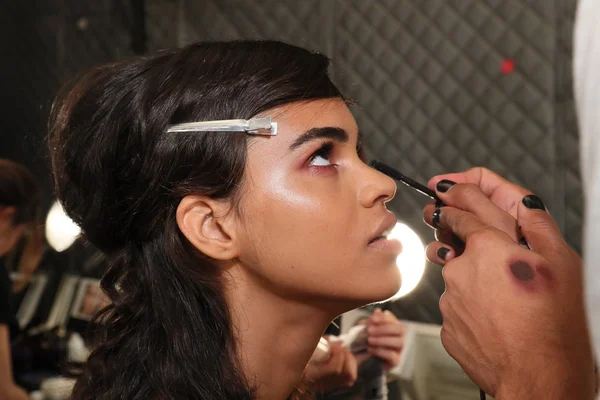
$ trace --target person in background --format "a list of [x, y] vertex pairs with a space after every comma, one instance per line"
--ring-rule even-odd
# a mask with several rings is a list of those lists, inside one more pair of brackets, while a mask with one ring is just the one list
[[[363, 361], [372, 356], [380, 358], [384, 363], [386, 373], [398, 365], [404, 344], [404, 325], [389, 310], [383, 311], [378, 307], [368, 319], [363, 319], [358, 323], [367, 325], [368, 339], [368, 346], [366, 351], [355, 355], [348, 349], [335, 342], [330, 342], [330, 356], [325, 362], [319, 362], [311, 359], [305, 370], [305, 380], [314, 391], [322, 393], [343, 388], [351, 388], [357, 383], [359, 367]], [[360, 390], [358, 389], [349, 391], [352, 392]]]
[[43, 245], [43, 238], [40, 234], [41, 230], [39, 226], [40, 188], [35, 178], [25, 167], [8, 160], [0, 159], [0, 400], [23, 400], [28, 399], [27, 393], [15, 384], [12, 373], [11, 350], [10, 342], [18, 330], [12, 299], [13, 293], [9, 272], [4, 260], [15, 248], [21, 239], [27, 237], [27, 242], [21, 258], [19, 272], [23, 277], [20, 282], [26, 282], [39, 262]]

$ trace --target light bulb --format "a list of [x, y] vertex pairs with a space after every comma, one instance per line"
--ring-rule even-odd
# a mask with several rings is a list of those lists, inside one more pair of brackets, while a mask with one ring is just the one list
[[400, 270], [402, 279], [402, 284], [400, 289], [397, 294], [387, 301], [395, 301], [411, 292], [418, 284], [422, 278], [424, 271], [426, 262], [425, 255], [425, 249], [423, 244], [417, 233], [408, 226], [402, 223], [398, 222], [388, 237], [400, 240], [404, 249], [397, 259], [397, 265]]
[[67, 215], [59, 202], [55, 202], [52, 206], [47, 216], [45, 229], [47, 241], [56, 251], [61, 252], [69, 248], [81, 233], [80, 227], [73, 222]]

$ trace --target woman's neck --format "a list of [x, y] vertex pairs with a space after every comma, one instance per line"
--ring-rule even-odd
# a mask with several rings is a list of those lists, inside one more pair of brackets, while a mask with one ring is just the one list
[[286, 399], [300, 382], [306, 365], [314, 351], [320, 338], [328, 324], [337, 315], [326, 311], [324, 307], [310, 306], [298, 301], [290, 300], [271, 292], [256, 282], [241, 268], [231, 272], [232, 279], [227, 296], [232, 315], [234, 330], [238, 345], [237, 351], [250, 386], [257, 387], [257, 399]]

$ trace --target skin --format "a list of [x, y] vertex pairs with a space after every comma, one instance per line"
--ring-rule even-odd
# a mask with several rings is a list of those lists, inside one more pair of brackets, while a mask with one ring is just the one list
[[[595, 385], [593, 357], [584, 309], [581, 259], [565, 242], [555, 222], [545, 210], [529, 210], [523, 203], [523, 197], [531, 193], [507, 181], [490, 171], [479, 168], [462, 173], [438, 176], [428, 184], [433, 189], [441, 179], [448, 179], [459, 183], [445, 193], [436, 192], [448, 207], [442, 207], [439, 224], [441, 242], [433, 242], [428, 246], [427, 254], [430, 259], [443, 265], [442, 274], [446, 284], [446, 291], [440, 301], [440, 309], [443, 315], [442, 342], [447, 351], [455, 358], [473, 381], [496, 399], [593, 399]], [[454, 234], [464, 242], [464, 248], [456, 249], [447, 238]], [[437, 250], [442, 246], [452, 249], [443, 261], [437, 257]], [[429, 224], [435, 205], [425, 207], [424, 216]], [[525, 238], [531, 249], [526, 249], [518, 243], [521, 237]]]
[[[215, 200], [202, 196], [189, 196], [183, 199], [177, 210], [177, 222], [184, 235], [197, 249], [221, 263], [227, 300], [231, 310], [243, 369], [250, 383], [258, 385], [258, 399], [284, 399], [300, 381], [305, 367], [326, 327], [337, 315], [361, 305], [391, 297], [399, 289], [401, 281], [395, 261], [400, 249], [399, 243], [386, 242], [377, 246], [369, 245], [369, 241], [381, 233], [382, 225], [392, 228], [395, 219], [384, 205], [395, 195], [396, 185], [391, 179], [367, 166], [357, 154], [358, 128], [347, 106], [340, 98], [290, 104], [267, 112], [279, 124], [277, 137], [254, 137], [249, 146], [240, 204], [236, 209], [229, 201]], [[324, 127], [334, 127], [336, 132], [327, 138], [316, 137], [297, 146], [292, 146], [305, 132]], [[314, 155], [324, 144], [333, 143], [330, 154]]]
[[530, 282], [535, 280], [535, 276], [533, 268], [527, 263], [523, 261], [516, 261], [509, 266], [511, 272], [515, 278], [522, 282]]

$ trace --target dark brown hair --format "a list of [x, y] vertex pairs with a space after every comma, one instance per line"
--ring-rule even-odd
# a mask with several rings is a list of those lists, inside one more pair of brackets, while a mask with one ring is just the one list
[[79, 80], [54, 107], [50, 125], [49, 144], [57, 193], [66, 211], [81, 228], [86, 239], [110, 256], [111, 264], [101, 284], [113, 303], [95, 319], [102, 325], [102, 340], [90, 357], [86, 367], [73, 392], [73, 399], [253, 399], [254, 391], [244, 377], [235, 354], [235, 340], [216, 265], [189, 245], [177, 227], [175, 213], [179, 202], [185, 195], [202, 194], [218, 198], [234, 198], [243, 179], [249, 134], [165, 134], [169, 124], [197, 121], [250, 118], [266, 110], [292, 102], [342, 96], [327, 75], [329, 61], [325, 56], [276, 41], [237, 41], [204, 43], [94, 68]]

